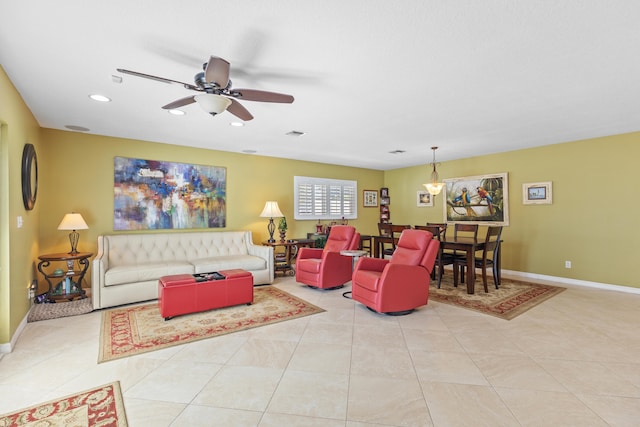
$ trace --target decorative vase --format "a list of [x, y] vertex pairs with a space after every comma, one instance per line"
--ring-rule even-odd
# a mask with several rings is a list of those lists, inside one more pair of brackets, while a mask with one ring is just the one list
[[284, 242], [286, 237], [286, 230], [279, 230], [280, 240], [282, 242]]

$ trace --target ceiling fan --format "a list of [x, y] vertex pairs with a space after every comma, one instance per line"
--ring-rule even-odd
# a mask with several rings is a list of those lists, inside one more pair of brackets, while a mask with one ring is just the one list
[[211, 56], [208, 62], [202, 65], [204, 71], [195, 75], [193, 84], [186, 83], [174, 80], [124, 69], [117, 69], [119, 72], [166, 83], [181, 85], [185, 88], [202, 93], [175, 100], [161, 108], [169, 110], [174, 109], [193, 103], [198, 103], [204, 110], [213, 115], [219, 114], [225, 110], [245, 121], [253, 120], [253, 116], [246, 108], [239, 103], [237, 99], [252, 101], [280, 103], [291, 103], [295, 100], [293, 96], [274, 92], [250, 89], [238, 89], [232, 88], [232, 83], [229, 78], [230, 68], [230, 63], [223, 58]]

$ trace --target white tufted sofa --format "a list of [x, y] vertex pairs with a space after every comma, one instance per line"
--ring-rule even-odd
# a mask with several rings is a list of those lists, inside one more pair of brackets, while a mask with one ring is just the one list
[[148, 233], [138, 234], [103, 235], [98, 237], [98, 252], [92, 263], [92, 294], [93, 308], [97, 309], [148, 300], [157, 299], [157, 281], [162, 276], [178, 274], [190, 274], [232, 269], [243, 269], [252, 273], [255, 284], [271, 284], [274, 279], [274, 260], [272, 247], [253, 244], [251, 231], [223, 231], [217, 232]]

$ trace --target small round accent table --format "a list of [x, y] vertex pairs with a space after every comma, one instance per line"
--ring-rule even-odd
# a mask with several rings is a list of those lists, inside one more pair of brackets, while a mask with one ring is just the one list
[[362, 250], [342, 250], [341, 249], [340, 254], [346, 256], [351, 256], [352, 258], [352, 270], [355, 269], [355, 266], [359, 258], [368, 254], [368, 251]]

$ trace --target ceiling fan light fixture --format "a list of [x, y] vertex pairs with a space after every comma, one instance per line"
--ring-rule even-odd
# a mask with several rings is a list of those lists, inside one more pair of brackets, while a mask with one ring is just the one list
[[444, 183], [440, 181], [436, 168], [437, 163], [435, 161], [435, 152], [438, 147], [430, 147], [433, 151], [433, 160], [431, 164], [433, 169], [432, 170], [430, 178], [430, 182], [423, 184], [429, 193], [434, 196], [439, 194], [444, 186]]
[[184, 116], [186, 113], [184, 111], [177, 109], [171, 109], [167, 110], [169, 114], [177, 116]]
[[110, 98], [103, 95], [97, 94], [93, 94], [89, 95], [90, 100], [91, 99], [98, 102], [111, 102], [111, 100]]
[[195, 101], [199, 104], [202, 109], [211, 114], [219, 114], [225, 111], [231, 103], [231, 100], [223, 96], [214, 94], [201, 94], [194, 97]]

